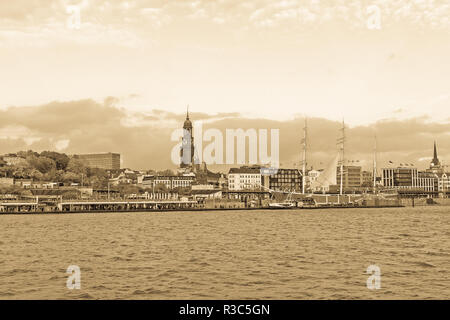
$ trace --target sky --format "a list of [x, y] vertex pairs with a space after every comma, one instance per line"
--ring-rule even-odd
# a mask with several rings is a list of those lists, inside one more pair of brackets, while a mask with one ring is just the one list
[[[303, 116], [310, 119], [310, 163], [319, 168], [329, 158], [330, 148], [334, 148], [339, 123], [344, 119], [348, 127], [348, 156], [370, 162], [372, 158], [373, 136], [377, 135], [380, 161], [410, 162], [427, 167], [432, 152], [433, 140], [437, 141], [441, 160], [450, 162], [450, 0], [321, 0], [245, 0], [191, 1], [163, 0], [108, 1], [100, 0], [16, 0], [0, 2], [0, 154], [25, 149], [55, 149], [69, 153], [113, 151], [123, 153], [123, 166], [139, 168], [170, 167], [169, 160], [170, 132], [182, 124], [187, 103], [194, 118], [208, 119], [208, 125], [223, 129], [240, 126], [244, 128], [280, 128], [280, 162], [294, 164], [299, 158], [299, 144]], [[77, 24], [77, 7], [80, 19]]]

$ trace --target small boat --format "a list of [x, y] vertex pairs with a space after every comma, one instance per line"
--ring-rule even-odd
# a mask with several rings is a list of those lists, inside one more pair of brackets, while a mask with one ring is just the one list
[[274, 209], [286, 209], [296, 207], [296, 204], [292, 202], [283, 202], [279, 203], [269, 203], [269, 208]]
[[296, 202], [292, 200], [292, 192], [290, 192], [287, 197], [283, 202], [275, 202], [269, 203], [269, 208], [274, 209], [287, 209], [297, 207], [297, 203]]

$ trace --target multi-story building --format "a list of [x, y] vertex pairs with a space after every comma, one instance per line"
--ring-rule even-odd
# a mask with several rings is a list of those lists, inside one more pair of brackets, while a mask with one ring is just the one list
[[437, 179], [438, 183], [438, 191], [444, 195], [444, 196], [448, 196], [450, 193], [450, 173], [443, 173], [440, 177], [439, 175]]
[[435, 192], [435, 179], [432, 174], [424, 172], [418, 172], [417, 168], [409, 167], [400, 167], [396, 168], [382, 168], [382, 183], [384, 187], [400, 189], [414, 189], [431, 192]]
[[280, 168], [276, 170], [265, 170], [258, 166], [247, 167], [247, 165], [239, 168], [231, 168], [228, 174], [228, 188], [230, 191], [249, 190], [267, 190], [269, 189], [279, 191], [293, 191], [300, 192], [302, 189], [302, 175], [299, 169], [285, 169]]
[[114, 153], [108, 152], [110, 153], [91, 154], [87, 154], [77, 155], [73, 156], [85, 162], [88, 167], [97, 168], [109, 170], [120, 170], [120, 154]]
[[[362, 181], [362, 170], [361, 166], [343, 166], [343, 173], [342, 177], [343, 177], [342, 183], [344, 191], [346, 189], [358, 188], [361, 187]], [[340, 185], [341, 179], [341, 168], [337, 166], [336, 176], [336, 180], [338, 185]]]
[[138, 184], [142, 184], [140, 185], [151, 188], [157, 185], [164, 185], [168, 189], [174, 189], [180, 187], [185, 188], [189, 188], [193, 185], [194, 177], [192, 176], [162, 176], [146, 175], [138, 177]]
[[279, 191], [289, 191], [302, 192], [302, 173], [297, 169], [283, 169], [279, 168], [275, 173], [269, 176], [269, 189]]
[[261, 177], [262, 177], [260, 168], [254, 167], [242, 167], [240, 168], [230, 168], [228, 175], [228, 189], [233, 191], [246, 190], [261, 190], [262, 181]]

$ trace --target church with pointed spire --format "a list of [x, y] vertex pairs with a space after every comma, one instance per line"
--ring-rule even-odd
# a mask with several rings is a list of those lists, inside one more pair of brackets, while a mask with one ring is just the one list
[[435, 140], [434, 145], [433, 158], [430, 164], [430, 168], [426, 171], [430, 172], [440, 175], [444, 173], [444, 168], [438, 158], [437, 151], [436, 141]]
[[434, 142], [434, 150], [433, 159], [430, 165], [430, 169], [435, 168], [440, 168], [441, 166], [441, 164], [437, 156], [437, 151], [436, 142]]

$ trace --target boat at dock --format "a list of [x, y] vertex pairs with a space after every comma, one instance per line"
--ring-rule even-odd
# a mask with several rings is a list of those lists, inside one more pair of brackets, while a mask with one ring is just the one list
[[274, 209], [288, 209], [296, 207], [296, 204], [292, 202], [282, 202], [278, 203], [269, 203], [269, 208]]

